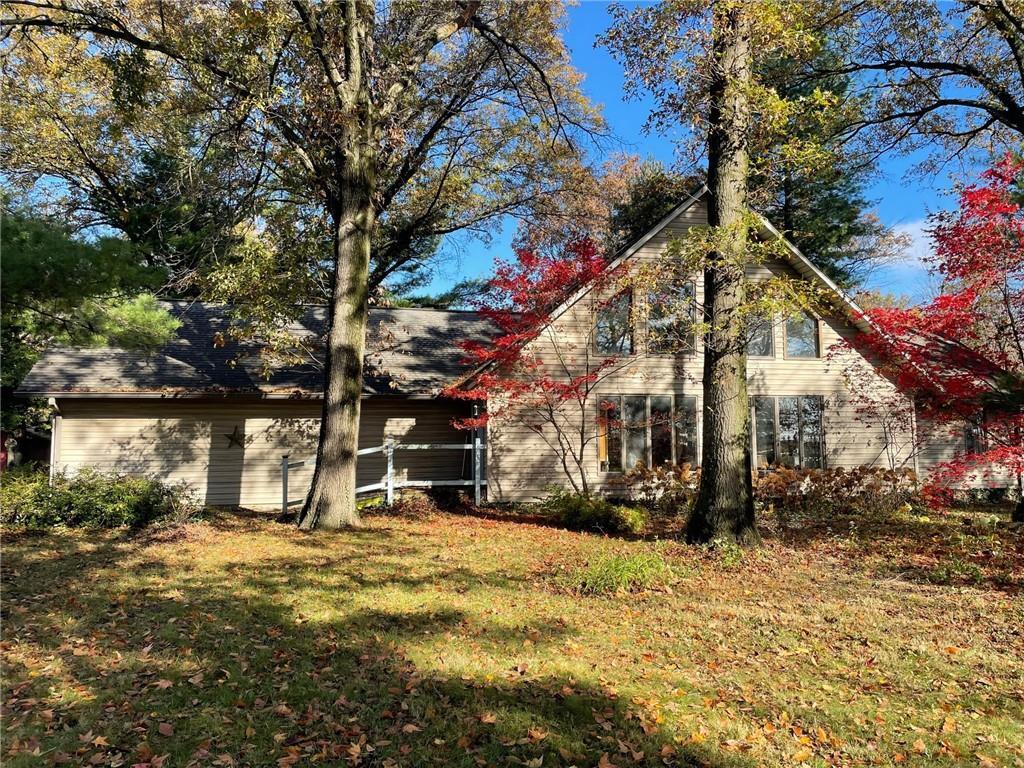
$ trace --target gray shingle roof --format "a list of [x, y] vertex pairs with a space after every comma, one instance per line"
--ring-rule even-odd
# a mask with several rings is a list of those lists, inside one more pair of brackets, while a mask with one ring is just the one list
[[[276, 367], [267, 379], [257, 344], [231, 341], [226, 333], [231, 325], [225, 306], [198, 302], [166, 302], [167, 308], [182, 322], [175, 339], [155, 353], [110, 348], [54, 349], [44, 353], [18, 389], [26, 395], [111, 394], [184, 394], [319, 395], [323, 376], [315, 364]], [[370, 310], [364, 390], [369, 394], [433, 394], [467, 371], [459, 344], [463, 340], [484, 340], [493, 334], [493, 325], [476, 313], [425, 309], [375, 309]], [[318, 339], [325, 327], [326, 308], [310, 307], [299, 322], [288, 327], [290, 333]], [[221, 347], [214, 344], [218, 332], [228, 339]]]

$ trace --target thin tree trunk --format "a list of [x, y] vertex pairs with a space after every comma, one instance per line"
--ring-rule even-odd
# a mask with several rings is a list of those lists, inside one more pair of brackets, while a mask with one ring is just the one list
[[750, 114], [746, 91], [751, 79], [750, 8], [741, 2], [715, 15], [715, 53], [719, 63], [711, 89], [709, 148], [709, 225], [718, 229], [717, 251], [711, 254], [705, 270], [705, 312], [709, 330], [705, 337], [703, 377], [703, 451], [700, 487], [687, 531], [689, 541], [705, 542], [723, 539], [751, 545], [759, 540], [755, 525], [751, 476], [750, 421], [746, 368], [746, 352], [740, 330], [740, 310], [744, 295], [743, 257], [747, 242], [748, 135]]
[[344, 109], [346, 120], [337, 124], [338, 140], [332, 159], [336, 171], [334, 184], [325, 192], [332, 219], [335, 269], [329, 308], [327, 346], [325, 358], [324, 393], [317, 458], [310, 491], [297, 522], [303, 530], [318, 528], [334, 529], [360, 525], [356, 504], [356, 469], [368, 306], [368, 283], [372, 233], [375, 223], [373, 197], [376, 181], [376, 147], [369, 81], [373, 22], [373, 5], [352, 0], [347, 4], [345, 33], [349, 75], [345, 85], [335, 84], [335, 92]]

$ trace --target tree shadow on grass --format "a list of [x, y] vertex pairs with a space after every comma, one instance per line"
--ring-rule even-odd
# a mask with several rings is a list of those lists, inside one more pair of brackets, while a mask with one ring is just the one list
[[923, 515], [896, 513], [843, 514], [824, 519], [819, 515], [787, 520], [785, 525], [772, 519], [762, 532], [766, 542], [776, 542], [790, 549], [803, 552], [818, 549], [842, 554], [855, 559], [884, 578], [898, 577], [910, 581], [927, 583], [936, 586], [965, 586], [986, 587], [1013, 593], [1024, 587], [1024, 538], [1006, 526], [993, 525], [973, 516], [940, 512]]
[[[497, 614], [468, 611], [451, 603], [457, 590], [426, 606], [369, 605], [351, 597], [345, 566], [359, 568], [358, 559], [332, 559], [327, 567], [290, 558], [253, 563], [246, 572], [243, 551], [236, 562], [199, 571], [163, 562], [152, 551], [122, 543], [85, 548], [69, 542], [43, 542], [31, 552], [7, 551], [4, 691], [8, 766], [39, 764], [16, 745], [34, 744], [54, 762], [116, 764], [147, 763], [153, 756], [170, 755], [162, 765], [286, 765], [313, 762], [367, 766], [594, 765], [606, 754], [613, 765], [753, 766], [744, 756], [676, 744], [671, 733], [637, 707], [595, 681], [576, 680], [514, 661], [523, 649], [524, 628], [501, 623]], [[450, 585], [461, 578], [471, 590], [478, 577], [461, 568], [435, 569], [408, 579], [402, 573], [369, 575], [371, 563], [363, 558], [358, 590], [389, 589], [388, 594], [413, 598], [432, 583]], [[558, 655], [558, 645], [577, 628], [538, 616], [531, 623], [535, 645]], [[516, 589], [516, 581], [492, 575], [488, 587]], [[113, 578], [131, 554], [131, 579]], [[320, 616], [315, 613], [321, 593], [329, 604]], [[56, 555], [32, 557], [52, 545]]]

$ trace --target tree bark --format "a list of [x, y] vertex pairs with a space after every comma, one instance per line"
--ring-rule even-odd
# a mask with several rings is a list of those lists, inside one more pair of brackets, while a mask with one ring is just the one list
[[744, 255], [747, 244], [748, 135], [751, 115], [746, 91], [751, 81], [750, 7], [738, 2], [723, 10], [715, 9], [714, 42], [717, 65], [711, 87], [709, 149], [709, 225], [717, 229], [716, 250], [710, 254], [704, 274], [706, 332], [703, 373], [703, 451], [700, 486], [686, 536], [693, 542], [709, 542], [722, 539], [750, 545], [759, 541], [754, 519], [746, 349], [740, 329], [740, 311], [744, 296]]
[[356, 507], [356, 471], [368, 306], [368, 283], [372, 234], [375, 221], [373, 198], [376, 181], [376, 148], [369, 81], [370, 51], [373, 17], [372, 4], [349, 0], [345, 31], [349, 73], [346, 83], [335, 90], [348, 119], [338, 123], [337, 145], [333, 154], [334, 182], [325, 192], [333, 226], [333, 254], [335, 266], [328, 317], [328, 334], [325, 361], [323, 405], [316, 462], [310, 491], [297, 522], [304, 531], [316, 528], [333, 529], [358, 526], [360, 521]]
[[325, 384], [316, 464], [309, 494], [299, 517], [299, 527], [305, 530], [316, 528], [333, 529], [358, 526], [360, 522], [356, 507], [356, 468], [367, 319], [368, 278], [373, 209], [368, 196], [353, 185], [335, 223], [334, 248], [336, 263], [328, 323], [329, 331], [325, 364]]

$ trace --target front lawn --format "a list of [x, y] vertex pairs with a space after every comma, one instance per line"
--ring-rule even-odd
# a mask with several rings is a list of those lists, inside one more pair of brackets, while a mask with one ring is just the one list
[[[851, 526], [849, 522], [769, 538], [763, 551], [710, 553], [678, 544], [615, 540], [508, 520], [439, 515], [427, 519], [371, 518], [363, 531], [306, 535], [263, 518], [231, 517], [136, 535], [68, 532], [6, 535], [3, 555], [4, 765], [283, 766], [291, 765], [436, 766], [827, 765], [1024, 765], [1024, 545], [1019, 534], [949, 518]], [[644, 593], [576, 596], [566, 587], [588, 562], [657, 550], [671, 567], [671, 577]]]

